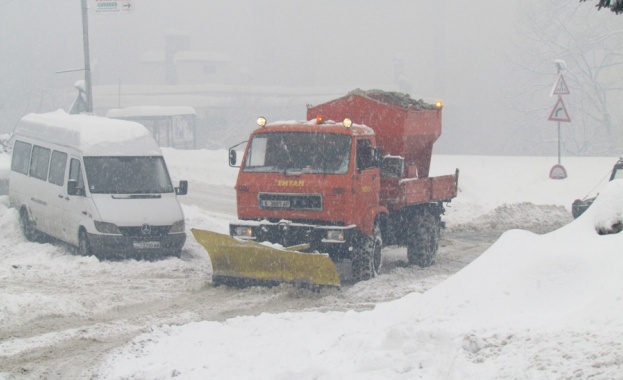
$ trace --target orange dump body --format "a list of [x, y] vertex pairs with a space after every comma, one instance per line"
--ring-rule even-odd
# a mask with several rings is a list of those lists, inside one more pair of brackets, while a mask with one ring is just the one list
[[380, 202], [390, 209], [398, 209], [405, 205], [436, 201], [448, 201], [457, 196], [458, 171], [454, 174], [437, 177], [428, 177], [429, 173], [433, 144], [441, 134], [441, 108], [395, 94], [383, 92], [359, 92], [355, 91], [344, 97], [315, 106], [309, 106], [307, 114], [308, 120], [321, 115], [325, 120], [342, 121], [345, 117], [357, 124], [363, 124], [374, 130], [377, 144], [385, 156], [402, 157], [401, 169], [396, 176], [382, 176]]

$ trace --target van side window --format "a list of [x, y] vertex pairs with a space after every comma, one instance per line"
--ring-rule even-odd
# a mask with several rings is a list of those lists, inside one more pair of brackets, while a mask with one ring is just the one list
[[50, 149], [44, 148], [36, 145], [33, 147], [29, 176], [37, 178], [46, 181], [47, 177], [51, 152]]
[[63, 152], [53, 151], [51, 157], [49, 174], [48, 181], [53, 184], [61, 186], [63, 185], [67, 160], [67, 154]]
[[17, 172], [27, 175], [30, 162], [30, 157], [32, 146], [31, 144], [20, 141], [15, 141], [13, 149], [13, 155], [11, 163], [11, 170]]
[[72, 158], [70, 164], [69, 180], [75, 180], [76, 182], [76, 188], [80, 189], [84, 189], [84, 184], [81, 172], [81, 164], [79, 160], [74, 158]]

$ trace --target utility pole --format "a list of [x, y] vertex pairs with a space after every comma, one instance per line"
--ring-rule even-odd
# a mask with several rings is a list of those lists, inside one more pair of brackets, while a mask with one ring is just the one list
[[87, 109], [86, 111], [93, 114], [92, 86], [91, 77], [90, 61], [89, 50], [88, 25], [87, 0], [81, 0], [82, 6], [83, 39], [84, 47], [84, 60], [85, 82], [85, 86]]

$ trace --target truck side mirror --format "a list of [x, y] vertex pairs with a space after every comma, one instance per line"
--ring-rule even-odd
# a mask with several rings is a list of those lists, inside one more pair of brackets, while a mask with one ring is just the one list
[[180, 180], [179, 185], [180, 186], [175, 188], [175, 193], [178, 195], [186, 195], [188, 191], [188, 181], [186, 180]]
[[376, 147], [374, 148], [372, 148], [373, 166], [377, 167], [381, 167], [382, 161], [383, 161], [382, 152], [380, 148]]
[[234, 166], [236, 165], [237, 159], [237, 154], [235, 150], [233, 148], [229, 150], [229, 166], [233, 167]]
[[237, 153], [235, 149], [237, 147], [248, 142], [245, 140], [229, 148], [229, 166], [232, 167], [239, 167], [236, 165], [237, 161]]

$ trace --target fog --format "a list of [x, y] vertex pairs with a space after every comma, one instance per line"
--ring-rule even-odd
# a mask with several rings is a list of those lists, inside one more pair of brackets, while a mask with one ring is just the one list
[[[557, 8], [569, 19], [586, 25], [586, 19], [603, 24], [607, 32], [616, 32], [623, 18], [595, 10], [592, 4], [557, 0], [555, 6], [544, 6], [535, 1], [500, 1], [456, 2], [397, 0], [382, 2], [377, 0], [307, 1], [245, 0], [200, 2], [196, 1], [131, 0], [133, 11], [112, 13], [96, 12], [96, 0], [89, 0], [88, 22], [95, 111], [102, 114], [107, 106], [98, 105], [98, 97], [107, 87], [119, 89], [118, 107], [134, 105], [121, 95], [125, 85], [164, 85], [163, 79], [146, 77], [145, 56], [150, 51], [165, 51], [165, 35], [178, 34], [188, 36], [191, 51], [217, 53], [229, 59], [229, 74], [216, 83], [208, 81], [196, 84], [238, 85], [239, 92], [249, 88], [271, 95], [280, 90], [292, 88], [298, 99], [281, 113], [279, 107], [262, 110], [261, 103], [245, 104], [235, 101], [237, 107], [215, 121], [198, 122], [197, 128], [210, 130], [203, 134], [200, 146], [213, 147], [238, 140], [254, 127], [255, 116], [268, 115], [270, 119], [306, 118], [305, 104], [318, 101], [317, 93], [344, 95], [350, 90], [377, 88], [408, 93], [414, 98], [431, 102], [440, 99], [444, 102], [443, 134], [435, 147], [436, 154], [556, 154], [555, 123], [546, 120], [555, 101], [548, 93], [558, 77], [554, 62], [556, 51], [543, 51], [529, 34], [532, 12], [546, 16], [542, 21], [546, 26], [549, 17], [558, 18]], [[43, 112], [70, 107], [75, 94], [74, 83], [83, 77], [83, 72], [59, 72], [83, 68], [83, 39], [80, 1], [0, 0], [0, 133], [10, 133], [21, 116], [29, 112]], [[581, 92], [572, 88], [568, 107], [574, 120], [584, 103], [571, 97]], [[569, 149], [565, 154], [610, 153], [611, 146], [599, 151]], [[607, 101], [613, 106], [621, 90], [614, 91], [614, 99]], [[620, 120], [616, 112], [609, 112], [610, 118]], [[526, 92], [525, 84], [532, 84], [532, 92]], [[230, 132], [217, 132], [226, 127]]]

